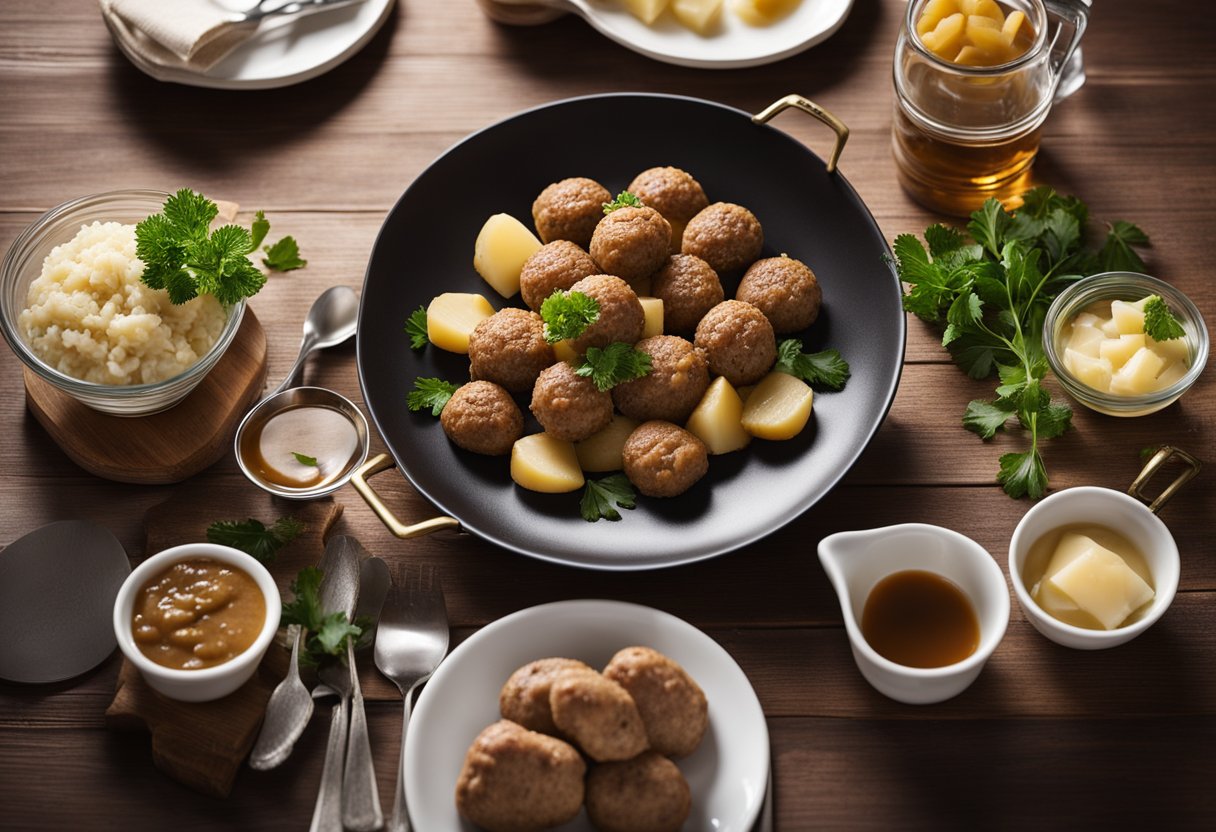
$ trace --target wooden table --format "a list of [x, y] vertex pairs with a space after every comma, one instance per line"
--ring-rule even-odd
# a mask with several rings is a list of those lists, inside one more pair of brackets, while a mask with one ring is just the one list
[[[817, 507], [766, 541], [708, 563], [650, 574], [604, 574], [560, 568], [510, 555], [471, 537], [444, 534], [408, 543], [393, 540], [349, 489], [342, 527], [388, 559], [440, 568], [457, 638], [513, 610], [558, 599], [604, 597], [653, 605], [693, 622], [719, 641], [747, 672], [767, 715], [774, 749], [777, 828], [1211, 828], [1216, 820], [1216, 492], [1208, 471], [1164, 513], [1184, 557], [1180, 591], [1167, 616], [1142, 638], [1117, 650], [1085, 654], [1056, 646], [1035, 633], [1015, 607], [1005, 640], [975, 685], [952, 702], [930, 707], [902, 707], [871, 690], [853, 665], [836, 602], [814, 554], [816, 540], [834, 531], [913, 521], [942, 524], [974, 537], [1004, 566], [1011, 531], [1030, 504], [1005, 497], [993, 479], [998, 455], [1022, 441], [1017, 434], [985, 444], [959, 426], [967, 400], [990, 394], [991, 383], [970, 382], [949, 363], [932, 330], [912, 319], [902, 385], [881, 433], [841, 486]], [[252, 304], [269, 332], [271, 378], [281, 377], [293, 358], [304, 313], [317, 293], [334, 283], [359, 287], [371, 244], [385, 212], [414, 176], [455, 140], [518, 110], [570, 96], [614, 89], [699, 95], [755, 112], [788, 91], [810, 96], [842, 117], [853, 130], [841, 166], [889, 236], [920, 231], [934, 219], [900, 192], [890, 156], [891, 58], [903, 2], [858, 0], [844, 28], [825, 44], [771, 67], [727, 72], [696, 71], [654, 63], [612, 44], [574, 18], [531, 30], [488, 23], [471, 0], [404, 1], [367, 49], [333, 72], [296, 88], [235, 94], [159, 84], [134, 70], [114, 48], [92, 2], [7, 0], [0, 13], [0, 248], [49, 206], [78, 195], [128, 187], [192, 187], [268, 211], [279, 233], [294, 233], [310, 262], [306, 270], [275, 276]], [[1044, 133], [1037, 178], [1085, 198], [1096, 218], [1134, 220], [1153, 236], [1150, 270], [1182, 288], [1216, 321], [1212, 239], [1216, 221], [1216, 27], [1208, 10], [1191, 3], [1119, 3], [1101, 0], [1085, 42], [1087, 86], [1053, 113]], [[102, 724], [119, 663], [113, 659], [78, 681], [44, 688], [0, 685], [0, 828], [13, 829], [305, 828], [318, 783], [325, 719], [312, 726], [291, 761], [271, 774], [244, 771], [227, 802], [195, 795], [154, 770], [145, 736], [108, 733]], [[56, 519], [88, 518], [112, 528], [135, 559], [142, 551], [141, 516], [175, 489], [111, 484], [81, 472], [53, 445], [23, 407], [20, 363], [5, 350], [0, 360], [0, 543]], [[1120, 421], [1077, 409], [1074, 430], [1045, 451], [1054, 489], [1090, 483], [1123, 489], [1135, 475], [1144, 446], [1172, 442], [1216, 463], [1216, 386], [1211, 369], [1181, 403], [1151, 417]], [[378, 686], [369, 713], [382, 793], [389, 795], [397, 756], [399, 703]], [[196, 478], [214, 496], [217, 518], [239, 512], [245, 483], [230, 456]], [[314, 359], [307, 378], [359, 398], [353, 346]], [[792, 116], [776, 123], [825, 155], [830, 135]], [[409, 487], [383, 484], [402, 514], [420, 518], [431, 510]]]

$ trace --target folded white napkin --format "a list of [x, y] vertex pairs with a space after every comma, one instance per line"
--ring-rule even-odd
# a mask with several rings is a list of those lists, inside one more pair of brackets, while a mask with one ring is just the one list
[[234, 11], [212, 0], [99, 0], [102, 13], [115, 36], [126, 48], [145, 60], [156, 65], [204, 73], [257, 31], [257, 23], [232, 23], [227, 20]]

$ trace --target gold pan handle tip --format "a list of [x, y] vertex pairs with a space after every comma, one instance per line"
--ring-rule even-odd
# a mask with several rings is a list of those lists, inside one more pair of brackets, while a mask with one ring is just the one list
[[812, 116], [832, 129], [836, 135], [836, 141], [826, 166], [826, 173], [835, 173], [839, 159], [849, 136], [849, 128], [838, 117], [809, 99], [796, 94], [790, 94], [776, 101], [752, 117], [753, 123], [766, 124], [778, 114], [789, 108], [795, 108]]
[[449, 516], [441, 516], [422, 521], [411, 525], [401, 522], [367, 481], [377, 474], [396, 467], [396, 462], [387, 454], [381, 453], [370, 459], [357, 469], [351, 477], [351, 482], [358, 493], [394, 536], [405, 539], [423, 536], [444, 529], [459, 529], [459, 521]]

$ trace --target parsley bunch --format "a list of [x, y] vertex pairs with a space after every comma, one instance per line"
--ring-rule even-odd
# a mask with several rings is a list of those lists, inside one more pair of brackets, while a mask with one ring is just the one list
[[899, 277], [907, 286], [903, 307], [926, 321], [944, 326], [942, 342], [956, 362], [971, 378], [999, 376], [995, 399], [971, 401], [963, 417], [963, 425], [987, 441], [1015, 417], [1028, 434], [1029, 449], [1000, 456], [997, 479], [1011, 497], [1040, 498], [1047, 490], [1048, 478], [1039, 442], [1063, 434], [1071, 425], [1072, 410], [1065, 404], [1052, 402], [1042, 383], [1049, 368], [1041, 344], [1046, 311], [1056, 294], [1082, 276], [1112, 270], [1144, 271], [1145, 265], [1133, 247], [1149, 245], [1147, 234], [1129, 222], [1113, 222], [1100, 249], [1086, 246], [1087, 206], [1075, 197], [1063, 197], [1047, 186], [1024, 193], [1022, 207], [1010, 214], [993, 198], [972, 214], [968, 238], [961, 231], [935, 224], [924, 231], [928, 251], [914, 235], [899, 235], [894, 246]]
[[614, 201], [603, 203], [602, 208], [604, 215], [609, 214], [616, 210], [627, 207], [631, 207], [640, 208], [645, 207], [640, 198], [628, 191], [622, 191], [617, 196]]
[[595, 298], [578, 291], [563, 291], [558, 289], [542, 302], [540, 314], [544, 323], [544, 337], [548, 343], [553, 344], [563, 340], [578, 338], [587, 328], [598, 320], [600, 309], [599, 303]]

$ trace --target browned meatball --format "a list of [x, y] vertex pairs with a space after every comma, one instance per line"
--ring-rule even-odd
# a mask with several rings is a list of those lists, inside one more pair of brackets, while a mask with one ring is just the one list
[[760, 309], [770, 321], [776, 333], [793, 333], [809, 327], [818, 317], [822, 299], [822, 291], [812, 270], [800, 261], [784, 255], [780, 257], [762, 259], [752, 264], [742, 278], [736, 294], [738, 300], [750, 303]]
[[510, 452], [513, 444], [523, 433], [523, 417], [517, 404], [501, 386], [487, 381], [472, 381], [459, 388], [443, 408], [440, 419], [444, 431], [451, 441], [465, 450], [488, 455], [502, 455]]
[[554, 723], [561, 732], [576, 742], [587, 755], [598, 762], [630, 759], [648, 748], [644, 725], [633, 700], [623, 688], [594, 671], [572, 669], [559, 672], [551, 683], [550, 702]]
[[613, 342], [635, 343], [641, 337], [645, 323], [645, 313], [634, 290], [621, 278], [610, 275], [593, 275], [578, 281], [568, 291], [583, 293], [595, 299], [599, 305], [599, 316], [578, 338], [571, 340], [571, 347], [581, 355], [590, 346], [602, 348]]
[[516, 670], [501, 689], [499, 699], [500, 712], [503, 718], [513, 721], [531, 730], [552, 735], [558, 732], [553, 720], [549, 701], [552, 682], [559, 672], [570, 669], [580, 669], [593, 672], [592, 668], [580, 661], [566, 658], [548, 658], [534, 661]]
[[634, 347], [651, 356], [652, 370], [647, 376], [617, 385], [612, 389], [612, 396], [617, 408], [625, 415], [640, 421], [658, 419], [681, 423], [685, 422], [699, 403], [709, 384], [709, 366], [705, 355], [686, 339], [670, 335], [658, 335], [640, 341]]
[[671, 423], [662, 421], [648, 421], [639, 426], [627, 439], [623, 451], [624, 471], [629, 480], [645, 495], [656, 497], [670, 497], [679, 495], [696, 483], [708, 471], [708, 454], [705, 444], [693, 434]]
[[627, 690], [634, 699], [645, 724], [652, 749], [664, 755], [682, 757], [692, 753], [699, 744], [708, 726], [707, 700], [702, 690], [679, 664], [665, 655], [648, 647], [630, 647], [617, 652], [604, 670], [605, 677], [614, 680]]
[[724, 299], [724, 292], [717, 274], [704, 260], [692, 255], [676, 254], [669, 258], [667, 262], [652, 278], [651, 293], [663, 301], [663, 321], [665, 330], [680, 334], [692, 334], [701, 318], [712, 308]]
[[697, 325], [694, 343], [707, 354], [710, 370], [723, 376], [736, 387], [757, 382], [770, 370], [776, 359], [776, 342], [773, 327], [766, 316], [756, 307], [742, 301], [728, 300], [711, 309]]
[[532, 215], [541, 241], [545, 243], [560, 239], [574, 242], [585, 249], [589, 245], [594, 231], [603, 214], [603, 205], [613, 200], [610, 192], [592, 179], [577, 177], [562, 180], [547, 187], [539, 194], [532, 206]]
[[690, 220], [684, 232], [681, 252], [701, 257], [719, 274], [748, 266], [758, 257], [763, 246], [763, 231], [757, 218], [747, 209], [733, 203], [714, 203], [703, 210]]
[[565, 823], [577, 815], [583, 802], [586, 765], [576, 749], [559, 739], [530, 731], [510, 721], [502, 720], [482, 730], [469, 749], [456, 785], [456, 805], [461, 816], [491, 832], [529, 832]]
[[557, 290], [567, 290], [579, 280], [600, 271], [589, 255], [575, 243], [564, 240], [556, 240], [543, 246], [524, 263], [520, 277], [521, 296], [525, 304], [538, 312], [544, 300]]
[[555, 362], [552, 346], [545, 341], [543, 320], [536, 313], [516, 308], [504, 308], [477, 324], [469, 340], [470, 376], [475, 379], [491, 381], [515, 393], [531, 390], [540, 372]]
[[613, 403], [610, 393], [600, 390], [590, 378], [577, 375], [573, 367], [564, 361], [560, 361], [541, 372], [533, 388], [531, 411], [547, 433], [557, 439], [572, 442], [581, 441], [608, 425], [613, 416]]
[[591, 256], [604, 272], [618, 276], [632, 284], [643, 280], [661, 266], [670, 253], [671, 225], [655, 210], [648, 207], [624, 207], [607, 214], [596, 226], [589, 248]]
[[588, 816], [594, 827], [602, 832], [678, 832], [691, 812], [691, 791], [678, 766], [652, 750], [628, 761], [602, 764], [593, 768], [586, 781], [586, 803]]
[[701, 185], [687, 172], [674, 167], [653, 167], [637, 175], [627, 188], [647, 206], [656, 209], [672, 226], [672, 249], [679, 252], [682, 233], [689, 220], [709, 204]]

